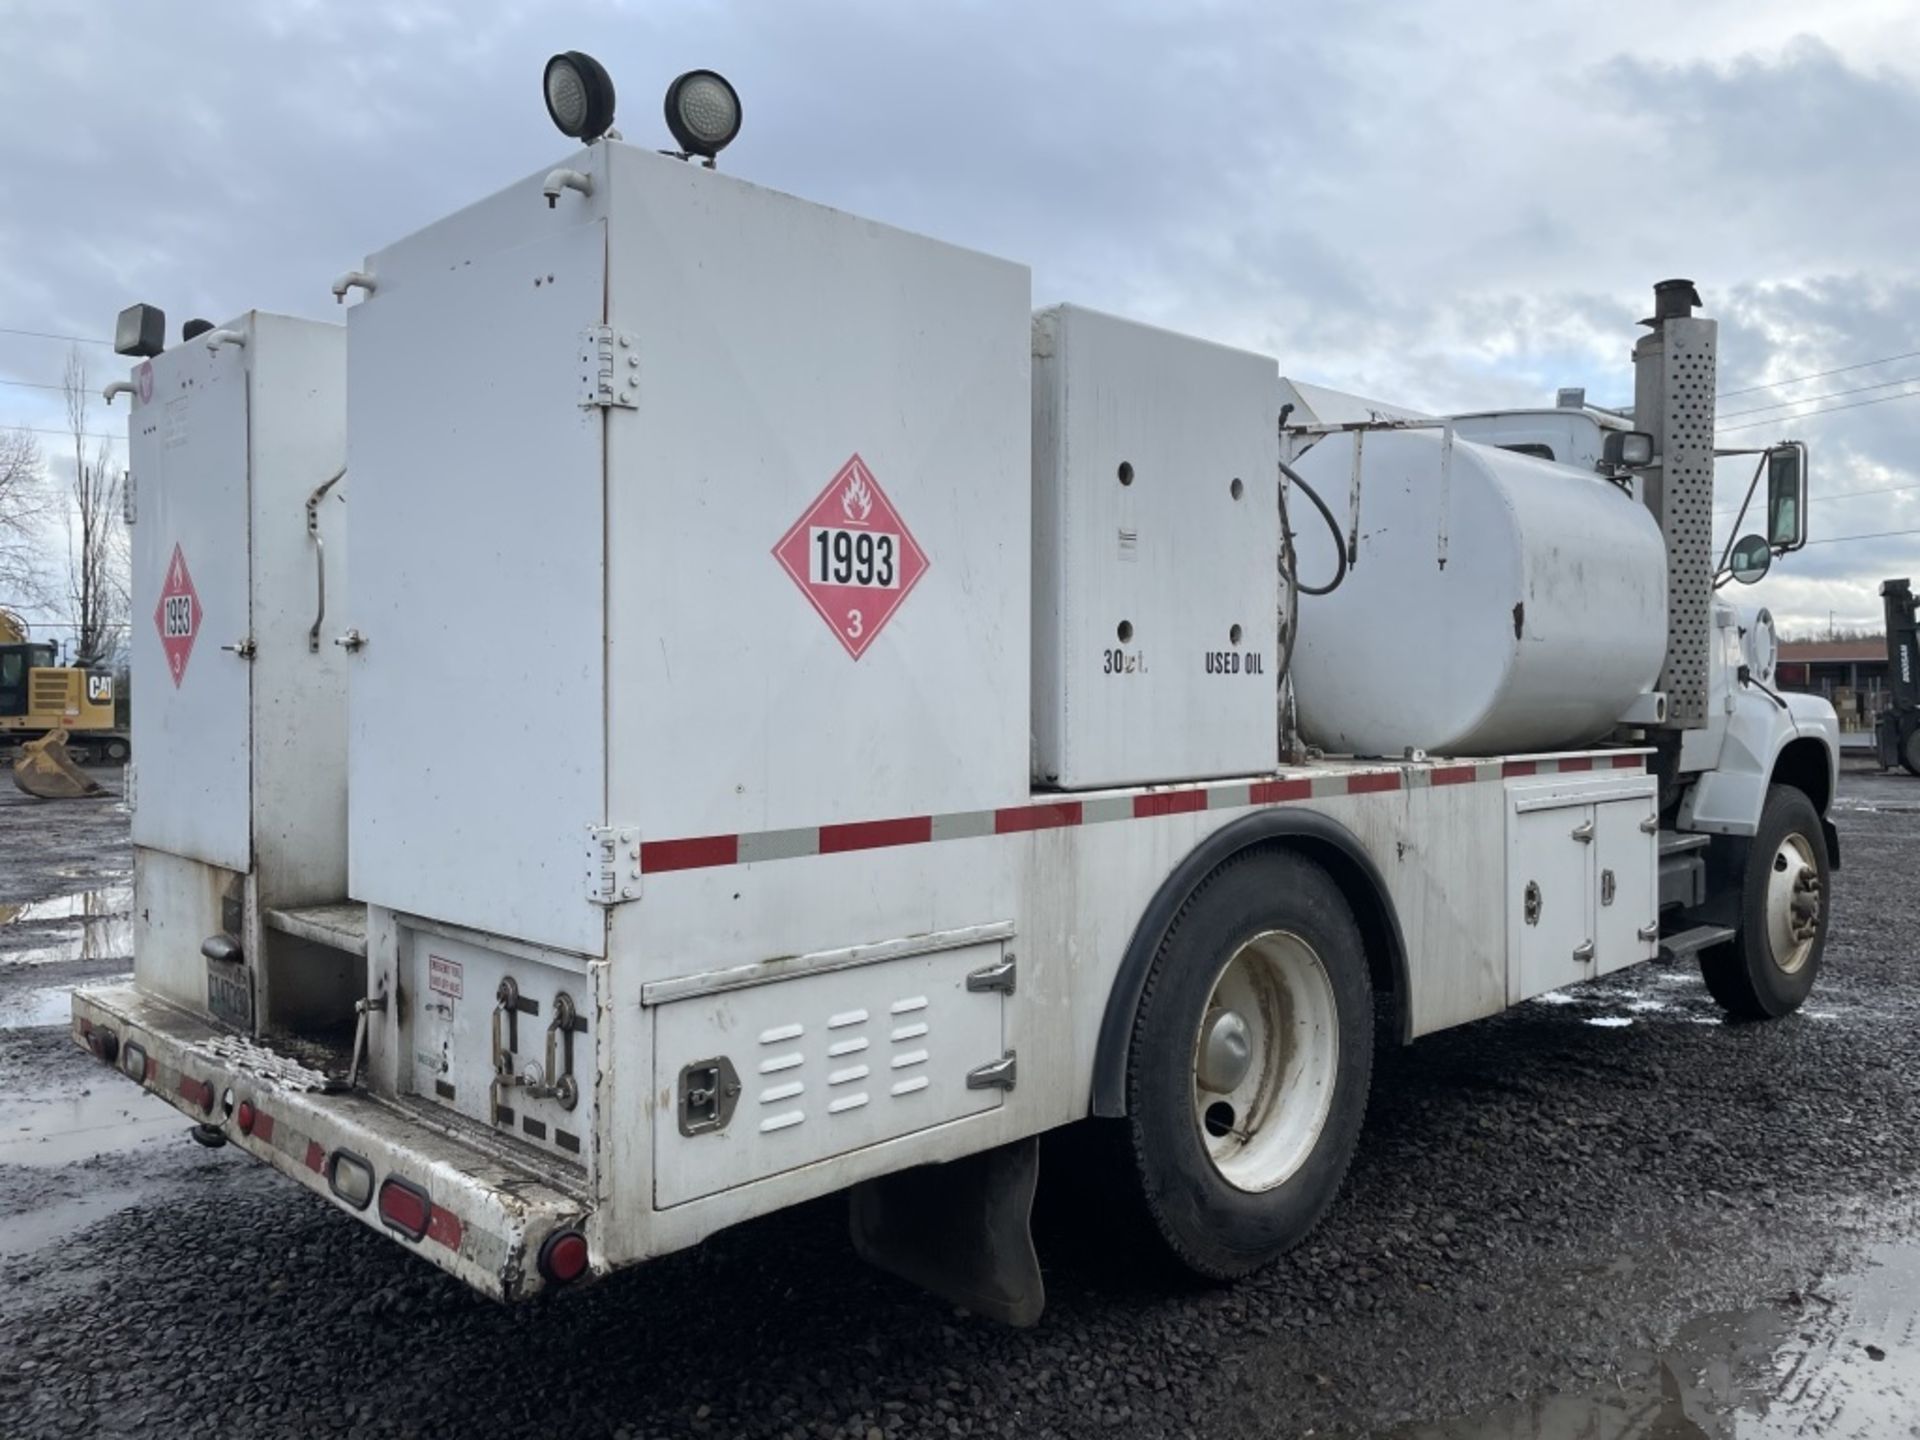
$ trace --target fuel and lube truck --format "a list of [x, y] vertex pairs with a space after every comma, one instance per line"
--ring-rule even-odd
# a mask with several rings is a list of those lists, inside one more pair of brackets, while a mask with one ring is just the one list
[[[233, 1144], [491, 1297], [514, 1301], [691, 1245], [741, 1220], [845, 1189], [858, 1253], [986, 1315], [1030, 1324], [1044, 1297], [1028, 1226], [1042, 1132], [1087, 1120], [1123, 1167], [1126, 1199], [1174, 1259], [1206, 1277], [1238, 1277], [1297, 1243], [1333, 1201], [1359, 1137], [1377, 1034], [1399, 1043], [1658, 956], [1694, 957], [1729, 1012], [1777, 1018], [1807, 997], [1826, 934], [1838, 724], [1823, 701], [1772, 692], [1764, 621], [1722, 600], [1711, 542], [1716, 329], [1686, 282], [1666, 283], [1635, 351], [1635, 406], [1426, 417], [1283, 379], [1274, 359], [1065, 304], [1033, 311], [1028, 269], [716, 173], [739, 101], [711, 71], [675, 82], [672, 153], [618, 140], [604, 71], [571, 52], [548, 66], [547, 101], [572, 153], [369, 256], [336, 283], [344, 327], [252, 312], [169, 345], [147, 306], [122, 317], [136, 485], [134, 670], [135, 981], [75, 993], [75, 1040], [186, 1115], [205, 1144]], [[1770, 520], [1761, 560], [1804, 539], [1804, 473]]]

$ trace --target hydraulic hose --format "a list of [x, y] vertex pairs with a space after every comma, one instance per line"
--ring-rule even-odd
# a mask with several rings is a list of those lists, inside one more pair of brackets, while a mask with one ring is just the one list
[[[1301, 594], [1311, 596], [1324, 596], [1333, 592], [1342, 582], [1347, 572], [1348, 562], [1338, 522], [1323, 499], [1290, 465], [1281, 460], [1279, 467], [1282, 474], [1307, 495], [1324, 519], [1335, 542], [1337, 566], [1334, 577], [1323, 586], [1309, 586], [1301, 582], [1292, 568], [1292, 550], [1290, 529], [1285, 538], [1284, 548], [1287, 581]], [[1283, 528], [1286, 524], [1283, 491], [1282, 510]]]

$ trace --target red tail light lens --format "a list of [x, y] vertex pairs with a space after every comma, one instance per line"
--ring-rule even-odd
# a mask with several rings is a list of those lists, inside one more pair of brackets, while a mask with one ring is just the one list
[[255, 1126], [256, 1112], [251, 1102], [243, 1101], [239, 1103], [235, 1115], [235, 1119], [237, 1126], [243, 1135], [251, 1135]]
[[379, 1213], [386, 1224], [412, 1241], [418, 1241], [426, 1234], [432, 1213], [432, 1204], [426, 1192], [418, 1186], [397, 1177], [390, 1177], [382, 1183], [379, 1193]]
[[203, 1111], [209, 1111], [213, 1108], [215, 1097], [214, 1087], [211, 1083], [182, 1076], [178, 1086], [180, 1096], [199, 1106]]
[[589, 1256], [587, 1242], [580, 1232], [571, 1229], [553, 1232], [543, 1244], [538, 1256], [538, 1267], [541, 1274], [550, 1284], [559, 1285], [569, 1283], [584, 1274], [588, 1266]]

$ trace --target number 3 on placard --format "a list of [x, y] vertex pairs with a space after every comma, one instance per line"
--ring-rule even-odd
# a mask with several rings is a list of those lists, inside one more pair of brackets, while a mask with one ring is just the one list
[[863, 619], [862, 612], [856, 608], [848, 610], [847, 631], [848, 638], [859, 639], [863, 634]]

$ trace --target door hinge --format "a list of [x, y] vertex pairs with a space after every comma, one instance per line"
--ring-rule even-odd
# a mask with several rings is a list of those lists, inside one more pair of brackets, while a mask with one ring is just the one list
[[1657, 816], [1648, 816], [1640, 821], [1639, 826], [1640, 833], [1647, 834], [1657, 834], [1659, 829], [1659, 821]]
[[1577, 825], [1571, 832], [1571, 838], [1582, 843], [1592, 843], [1595, 832], [1595, 822], [1589, 818]]
[[135, 525], [137, 517], [137, 484], [136, 477], [130, 470], [123, 474], [123, 522], [129, 526]]
[[1595, 959], [1596, 949], [1593, 940], [1586, 940], [1572, 950], [1572, 957], [1576, 962], [1585, 963], [1590, 963]]
[[632, 827], [599, 826], [589, 828], [588, 850], [587, 897], [590, 903], [610, 906], [639, 898], [641, 892], [639, 855], [640, 847], [637, 829]]
[[1639, 940], [1649, 942], [1659, 939], [1659, 927], [1657, 923], [1652, 923], [1639, 928], [1636, 933]]
[[228, 651], [243, 659], [252, 659], [256, 653], [257, 647], [253, 637], [247, 636], [238, 641], [218, 647], [223, 651]]
[[639, 352], [633, 336], [606, 325], [590, 327], [585, 333], [580, 354], [583, 383], [580, 403], [584, 407], [638, 408]]
[[971, 972], [966, 976], [966, 989], [970, 992], [997, 992], [1009, 995], [1015, 993], [1017, 957], [1009, 952], [1001, 961]]
[[1016, 1052], [1009, 1048], [1001, 1058], [970, 1070], [966, 1077], [966, 1088], [971, 1089], [1000, 1089], [1010, 1091], [1015, 1088], [1017, 1072]]

